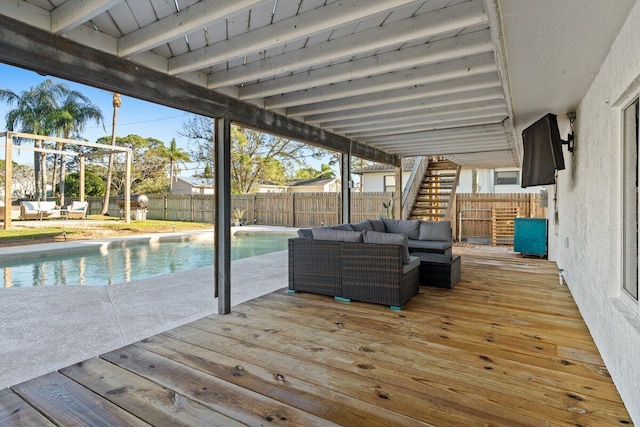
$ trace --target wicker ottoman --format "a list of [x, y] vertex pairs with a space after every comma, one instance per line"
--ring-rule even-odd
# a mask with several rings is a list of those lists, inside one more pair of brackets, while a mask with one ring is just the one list
[[461, 260], [460, 256], [451, 256], [420, 252], [415, 252], [410, 254], [420, 258], [421, 263], [419, 269], [420, 281], [420, 285], [452, 289], [456, 283], [460, 280], [460, 272]]

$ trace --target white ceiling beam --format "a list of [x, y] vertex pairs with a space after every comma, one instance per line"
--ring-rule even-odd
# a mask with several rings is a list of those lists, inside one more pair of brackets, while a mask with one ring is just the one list
[[118, 55], [122, 57], [132, 56], [151, 49], [205, 27], [219, 23], [223, 25], [225, 20], [229, 17], [247, 10], [263, 0], [203, 0], [189, 7], [121, 37], [118, 42]]
[[426, 39], [434, 36], [484, 24], [488, 22], [481, 3], [477, 0], [463, 3], [414, 17], [388, 24], [293, 51], [215, 73], [210, 76], [209, 89], [239, 84], [276, 76], [291, 71], [310, 67], [316, 64], [326, 63], [374, 51], [383, 48], [420, 39]]
[[486, 142], [500, 142], [506, 144], [506, 140], [504, 135], [499, 136], [488, 136], [481, 138], [474, 139], [464, 138], [433, 141], [429, 141], [422, 139], [415, 139], [393, 143], [381, 144], [376, 144], [376, 147], [383, 149], [396, 148], [406, 148], [418, 144], [422, 144], [434, 146], [448, 146], [454, 144], [482, 144]]
[[[490, 124], [494, 124], [504, 120], [506, 114], [502, 113], [484, 115], [479, 114], [477, 118], [465, 118], [464, 120], [436, 121], [424, 124], [423, 123], [409, 124], [400, 128], [390, 128], [373, 132], [367, 132], [367, 136], [358, 136], [362, 133], [342, 133], [346, 138], [362, 140], [368, 142], [372, 142], [373, 138], [384, 141], [389, 140], [397, 141], [404, 136], [416, 132], [420, 132], [444, 129], [459, 128], [467, 126], [473, 126]], [[332, 128], [331, 132], [337, 133]]]
[[[392, 143], [400, 143], [406, 140], [413, 140], [416, 134], [421, 135], [421, 139], [428, 142], [464, 140], [467, 139], [478, 139], [499, 137], [500, 138], [504, 138], [504, 129], [502, 132], [479, 134], [463, 134], [451, 132], [460, 128], [443, 127], [445, 128], [437, 130], [421, 129], [409, 132], [409, 136], [399, 133], [388, 135], [382, 135], [359, 138], [354, 138], [372, 143], [383, 143], [388, 140]], [[448, 136], [434, 137], [425, 137], [424, 132], [436, 132], [444, 129], [451, 131]], [[494, 122], [490, 124], [496, 124]]]
[[264, 104], [268, 108], [279, 108], [344, 98], [383, 91], [404, 88], [411, 86], [458, 78], [495, 71], [495, 63], [492, 54], [484, 54], [475, 57], [459, 59], [438, 64], [432, 64], [408, 70], [370, 77], [307, 90], [294, 92], [266, 99]]
[[505, 133], [505, 129], [501, 123], [493, 123], [495, 124], [490, 124], [475, 126], [471, 126], [456, 128], [433, 130], [418, 132], [411, 135], [413, 137], [427, 139], [432, 138], [436, 139], [443, 138], [453, 135], [472, 135], [481, 136], [486, 134]]
[[50, 12], [46, 10], [21, 0], [4, 0], [2, 3], [1, 14], [11, 18], [28, 24], [43, 30], [50, 31], [51, 29], [51, 21]]
[[436, 112], [429, 113], [408, 115], [406, 118], [393, 120], [394, 119], [385, 120], [381, 117], [376, 122], [370, 122], [360, 123], [347, 127], [338, 127], [329, 125], [335, 133], [344, 134], [348, 134], [354, 137], [364, 137], [376, 134], [394, 134], [408, 127], [425, 127], [434, 124], [453, 122], [498, 116], [507, 117], [506, 106], [498, 104], [496, 105], [462, 109], [458, 111]]
[[51, 26], [50, 31], [59, 34], [64, 34], [79, 26], [123, 1], [124, 0], [69, 0], [64, 2], [59, 6], [51, 11]]
[[365, 108], [357, 108], [352, 110], [308, 116], [303, 119], [307, 123], [325, 123], [330, 122], [337, 126], [347, 125], [356, 119], [369, 118], [375, 116], [412, 112], [418, 110], [430, 109], [454, 106], [455, 105], [474, 102], [490, 101], [504, 98], [500, 87], [489, 88], [469, 91], [423, 98], [405, 102], [383, 103], [379, 105]]
[[200, 49], [172, 58], [169, 63], [169, 74], [178, 74], [208, 67], [231, 59], [237, 58], [303, 38], [355, 21], [360, 21], [369, 16], [409, 4], [415, 0], [391, 0], [381, 1], [359, 0], [344, 0], [329, 4], [277, 22]]
[[493, 48], [488, 31], [482, 31], [407, 48], [348, 62], [316, 69], [258, 83], [244, 86], [240, 90], [240, 99], [251, 99], [271, 96], [294, 91], [302, 90], [319, 86], [354, 80], [429, 64], [449, 61], [460, 58], [491, 52]]
[[457, 144], [443, 145], [437, 145], [417, 143], [411, 146], [403, 147], [408, 152], [416, 153], [415, 155], [429, 156], [455, 154], [480, 153], [494, 151], [499, 151], [508, 150], [509, 147], [505, 140], [501, 142], [470, 145], [461, 145]]
[[291, 107], [287, 109], [287, 117], [298, 117], [322, 114], [332, 112], [346, 111], [401, 102], [452, 94], [480, 89], [495, 88], [500, 87], [500, 82], [495, 72], [475, 75], [459, 79], [447, 80], [425, 85], [415, 85], [409, 88], [403, 88], [348, 98], [347, 100], [336, 100]]

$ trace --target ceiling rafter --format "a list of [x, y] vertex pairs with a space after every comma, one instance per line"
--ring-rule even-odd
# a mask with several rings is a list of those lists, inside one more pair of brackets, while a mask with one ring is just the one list
[[213, 73], [210, 77], [208, 87], [215, 88], [234, 85], [276, 76], [283, 73], [362, 54], [413, 40], [425, 39], [465, 28], [486, 24], [488, 20], [478, 2], [468, 2], [413, 17], [324, 42], [258, 61], [250, 62], [244, 65]]
[[326, 101], [388, 90], [458, 78], [495, 71], [496, 67], [492, 54], [484, 54], [470, 58], [466, 58], [418, 67], [408, 70], [384, 74], [323, 87], [294, 92], [265, 99], [265, 107], [270, 108], [283, 108], [315, 102]]
[[494, 116], [500, 114], [506, 116], [506, 109], [503, 102], [492, 101], [494, 102], [474, 103], [470, 103], [468, 107], [456, 106], [438, 111], [427, 111], [390, 119], [380, 117], [376, 120], [370, 120], [353, 123], [348, 126], [331, 126], [336, 133], [344, 134], [348, 134], [353, 137], [360, 137], [382, 133], [387, 134], [401, 131], [409, 126], [422, 126], [429, 125], [433, 123], [442, 123], [463, 118], [467, 119]]
[[349, 124], [356, 119], [365, 119], [380, 115], [384, 116], [393, 114], [413, 112], [417, 110], [431, 109], [454, 106], [455, 105], [473, 102], [488, 101], [504, 98], [500, 87], [489, 87], [489, 88], [473, 90], [444, 95], [432, 96], [428, 96], [410, 101], [404, 101], [382, 104], [365, 108], [358, 108], [337, 113], [327, 113], [319, 115], [305, 116], [305, 122], [318, 124], [323, 123], [332, 123], [336, 126]]
[[446, 39], [427, 44], [427, 46], [419, 45], [410, 48], [393, 51], [383, 54], [312, 70], [255, 84], [245, 86], [240, 89], [240, 99], [250, 99], [266, 97], [286, 92], [301, 90], [324, 85], [348, 81], [429, 64], [448, 61], [464, 57], [477, 55], [492, 52], [492, 46], [488, 31], [474, 33]]
[[58, 7], [51, 11], [51, 32], [59, 34], [64, 34], [79, 26], [123, 1], [124, 0], [70, 0], [63, 3]]
[[452, 95], [457, 93], [480, 89], [500, 87], [500, 82], [495, 72], [490, 72], [466, 77], [447, 80], [404, 88], [383, 91], [384, 92], [351, 97], [346, 101], [340, 99], [330, 101], [314, 103], [287, 108], [287, 117], [298, 117], [323, 114], [333, 112], [341, 112], [376, 106], [381, 106], [397, 102], [402, 102], [445, 95]]
[[274, 23], [220, 42], [169, 59], [169, 74], [178, 74], [200, 69], [233, 59], [238, 58], [299, 39], [308, 37], [319, 32], [373, 15], [395, 7], [399, 7], [413, 2], [413, 0], [388, 0], [383, 2], [366, 0], [346, 0], [339, 2], [335, 2]]
[[154, 48], [162, 44], [186, 35], [194, 31], [226, 20], [228, 16], [244, 12], [264, 0], [202, 0], [202, 1], [168, 16], [118, 39], [118, 55], [123, 57], [135, 55]]

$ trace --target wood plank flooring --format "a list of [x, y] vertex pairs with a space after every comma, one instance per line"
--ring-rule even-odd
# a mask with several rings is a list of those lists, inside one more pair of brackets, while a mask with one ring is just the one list
[[211, 316], [101, 356], [0, 391], [0, 425], [5, 426], [215, 426], [255, 425], [332, 426], [624, 426], [633, 425], [567, 288], [559, 284], [556, 264], [545, 260], [527, 259], [507, 253], [456, 247], [456, 253], [462, 255], [462, 279], [453, 290], [423, 287], [400, 313], [374, 304], [336, 302], [328, 297], [301, 293], [290, 295], [283, 290], [240, 304], [228, 316]]

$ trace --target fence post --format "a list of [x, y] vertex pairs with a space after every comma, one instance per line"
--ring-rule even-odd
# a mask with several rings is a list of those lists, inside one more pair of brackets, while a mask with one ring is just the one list
[[192, 194], [190, 197], [190, 218], [191, 222], [194, 222], [195, 215], [194, 214], [195, 209], [194, 202], [194, 197]]

